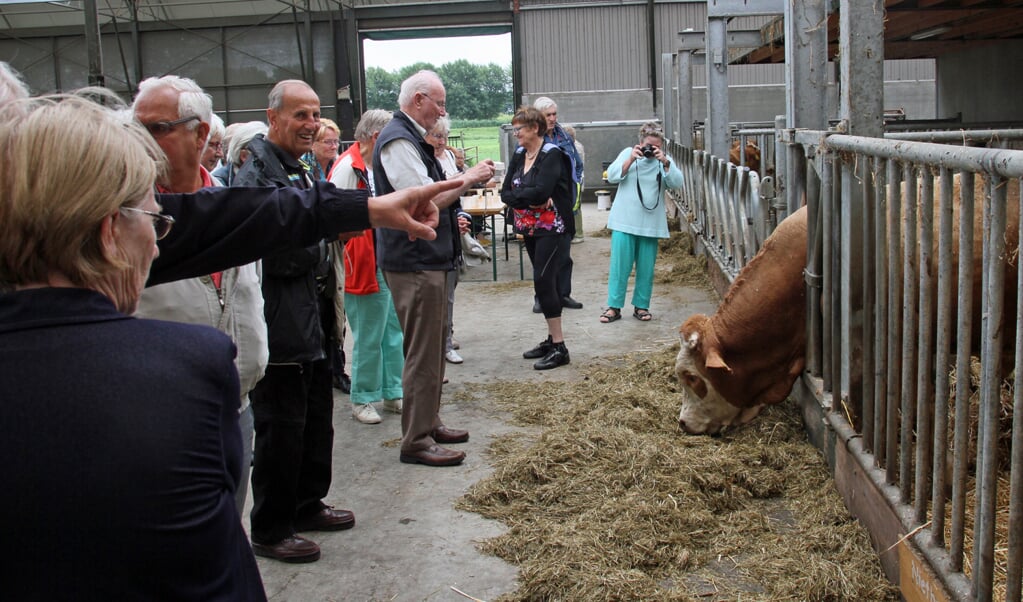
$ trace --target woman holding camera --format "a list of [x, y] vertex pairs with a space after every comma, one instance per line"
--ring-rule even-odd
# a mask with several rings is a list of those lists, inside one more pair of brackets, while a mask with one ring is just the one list
[[659, 238], [669, 238], [663, 192], [668, 188], [678, 188], [682, 183], [682, 173], [662, 149], [664, 141], [663, 131], [655, 122], [647, 122], [639, 129], [639, 144], [622, 150], [615, 160], [607, 169], [607, 181], [619, 185], [606, 225], [612, 232], [607, 308], [600, 317], [600, 322], [609, 323], [620, 319], [626, 295], [629, 277], [635, 266], [635, 283], [632, 300], [634, 306], [633, 317], [644, 322], [651, 320], [650, 305]]

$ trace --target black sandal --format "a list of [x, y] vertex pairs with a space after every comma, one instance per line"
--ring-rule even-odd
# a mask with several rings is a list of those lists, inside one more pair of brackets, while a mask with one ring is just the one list
[[621, 312], [619, 308], [609, 307], [603, 312], [599, 318], [601, 323], [610, 323], [620, 319], [621, 317]]
[[633, 314], [634, 317], [638, 320], [646, 322], [650, 321], [652, 319], [652, 315], [647, 309], [639, 308], [635, 308]]

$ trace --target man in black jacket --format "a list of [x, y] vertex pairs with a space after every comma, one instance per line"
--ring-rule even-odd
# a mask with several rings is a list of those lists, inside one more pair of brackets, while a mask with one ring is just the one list
[[[349, 529], [356, 521], [351, 511], [335, 509], [321, 502], [330, 489], [333, 436], [333, 399], [330, 368], [326, 353], [327, 335], [333, 328], [333, 302], [325, 292], [336, 290], [326, 243], [321, 240], [317, 245], [280, 252], [263, 258], [263, 285], [270, 354], [266, 375], [251, 393], [256, 432], [252, 486], [254, 504], [251, 514], [251, 537], [255, 554], [288, 562], [313, 562], [321, 556], [318, 545], [296, 534], [301, 531]], [[309, 85], [295, 79], [279, 82], [270, 93], [268, 111], [269, 131], [265, 138], [258, 136], [249, 143], [250, 158], [238, 172], [232, 186], [264, 186], [310, 188], [313, 182], [299, 158], [310, 150], [319, 125], [319, 98]]]

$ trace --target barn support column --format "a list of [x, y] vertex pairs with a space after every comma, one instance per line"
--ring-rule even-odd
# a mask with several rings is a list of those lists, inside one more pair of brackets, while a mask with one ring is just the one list
[[827, 128], [826, 105], [827, 73], [827, 11], [824, 0], [788, 0], [785, 5], [785, 54], [787, 127], [823, 130]]
[[85, 38], [89, 70], [88, 81], [90, 86], [105, 86], [105, 80], [103, 72], [103, 66], [98, 13], [96, 0], [85, 0], [83, 7], [85, 26]]
[[678, 139], [681, 145], [687, 148], [693, 148], [693, 133], [692, 129], [693, 119], [693, 111], [692, 107], [693, 99], [692, 76], [691, 66], [692, 52], [687, 50], [679, 50], [676, 62], [678, 93]]
[[362, 74], [360, 46], [357, 17], [354, 9], [346, 8], [341, 13], [341, 38], [335, 40], [335, 72], [337, 107], [336, 112], [339, 120], [338, 124], [342, 131], [342, 140], [354, 140], [354, 123], [365, 110], [365, 92], [362, 85], [364, 75], [353, 77], [352, 74]]
[[[864, 333], [863, 240], [867, 235], [863, 209], [864, 197], [861, 183], [869, 177], [866, 166], [843, 161], [841, 165], [841, 202], [837, 217], [839, 223], [841, 275], [839, 285], [842, 291], [840, 313], [840, 352], [842, 360], [837, 399], [833, 409], [839, 411], [843, 404], [860, 417], [865, 394], [862, 388], [862, 373], [853, 374], [853, 366], [859, 371], [864, 367], [863, 340], [872, 333]], [[841, 0], [839, 48], [841, 82], [840, 129], [850, 135], [883, 137], [883, 114], [884, 4], [882, 0]]]
[[707, 82], [707, 117], [704, 133], [704, 147], [713, 155], [727, 159], [729, 151], [729, 104], [727, 70], [727, 22], [725, 17], [708, 17], [706, 32], [707, 56], [706, 64]]

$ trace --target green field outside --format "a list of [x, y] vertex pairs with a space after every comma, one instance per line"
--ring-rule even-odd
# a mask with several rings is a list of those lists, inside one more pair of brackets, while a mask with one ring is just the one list
[[500, 151], [499, 136], [500, 130], [498, 126], [463, 128], [452, 127], [451, 136], [462, 135], [461, 142], [456, 138], [451, 141], [451, 145], [465, 148], [467, 152], [467, 157], [474, 165], [477, 158], [482, 159], [490, 158], [495, 161], [500, 161]]

